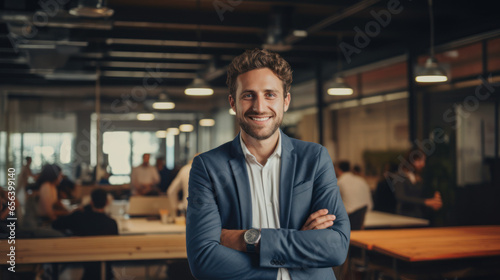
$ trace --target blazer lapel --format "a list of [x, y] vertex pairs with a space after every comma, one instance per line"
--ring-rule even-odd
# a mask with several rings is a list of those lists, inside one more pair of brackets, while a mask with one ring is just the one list
[[296, 165], [296, 155], [293, 150], [293, 146], [289, 138], [285, 134], [281, 132], [282, 150], [280, 178], [280, 228], [288, 228], [288, 225], [290, 216], [292, 197], [292, 191], [294, 183], [294, 172]]
[[240, 139], [240, 134], [233, 140], [232, 145], [232, 154], [233, 158], [229, 160], [230, 165], [233, 173], [234, 178], [236, 182], [236, 189], [239, 200], [240, 208], [240, 223], [239, 228], [244, 229], [248, 229], [252, 227], [252, 212], [251, 195], [249, 181], [246, 166], [245, 158], [241, 148]]

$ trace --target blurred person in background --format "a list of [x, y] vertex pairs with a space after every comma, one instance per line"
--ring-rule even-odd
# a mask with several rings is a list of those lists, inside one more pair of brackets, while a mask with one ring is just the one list
[[109, 202], [107, 192], [100, 188], [92, 190], [90, 203], [82, 208], [76, 210], [68, 216], [64, 216], [59, 218], [52, 223], [52, 227], [58, 230], [64, 231], [72, 235], [86, 236], [95, 235], [111, 235], [118, 234], [118, 228], [115, 220], [107, 216], [104, 209]]
[[[189, 176], [193, 160], [192, 158], [188, 163], [181, 168], [172, 182], [168, 188], [167, 195], [170, 201], [170, 214], [175, 216], [178, 209], [183, 214], [187, 209], [188, 200], [187, 202], [189, 183]], [[182, 203], [179, 203], [179, 195], [182, 191]], [[195, 155], [195, 157], [200, 154], [199, 153]]]
[[361, 172], [361, 168], [357, 163], [352, 169], [352, 173], [355, 175], [363, 177], [362, 170]]
[[[99, 188], [92, 191], [90, 204], [81, 209], [76, 210], [71, 214], [67, 216], [58, 218], [57, 220], [52, 223], [52, 227], [63, 232], [70, 235], [85, 236], [110, 235], [118, 235], [118, 227], [116, 221], [105, 214], [105, 208], [109, 201], [105, 190]], [[87, 262], [83, 264], [84, 268], [84, 272], [82, 280], [89, 280], [100, 279], [101, 271], [101, 267], [99, 262]], [[107, 262], [106, 271], [107, 279], [112, 279], [111, 265]]]
[[160, 181], [160, 177], [158, 173], [157, 169], [149, 164], [150, 158], [150, 154], [146, 152], [143, 156], [143, 162], [139, 166], [132, 168], [131, 179], [132, 195], [158, 195], [159, 193], [157, 185]]
[[373, 204], [370, 187], [369, 186], [365, 179], [351, 172], [350, 163], [347, 161], [340, 161], [337, 166], [336, 172], [338, 177], [338, 184], [340, 191], [341, 196], [348, 215], [359, 209], [367, 205], [367, 210], [369, 211], [373, 208]]
[[397, 214], [419, 218], [423, 218], [424, 214], [424, 207], [432, 208], [435, 211], [439, 210], [442, 206], [441, 194], [438, 191], [434, 192], [434, 196], [430, 198], [426, 198], [424, 195], [424, 188], [421, 175], [425, 166], [426, 156], [423, 151], [417, 149], [413, 149], [406, 155], [406, 161], [400, 165], [398, 174], [392, 178], [397, 204]]
[[376, 189], [374, 195], [374, 206], [373, 210], [396, 214], [396, 203], [397, 203], [395, 195], [394, 188], [393, 184], [391, 184], [389, 179], [393, 177], [397, 173], [398, 169], [398, 165], [395, 163], [386, 164], [382, 178], [378, 181]]
[[41, 220], [42, 224], [47, 223], [50, 223], [58, 218], [57, 217], [69, 214], [68, 210], [62, 204], [58, 195], [58, 187], [63, 177], [60, 166], [53, 164], [46, 164], [43, 168], [36, 182], [36, 187], [38, 190], [38, 199], [36, 207], [37, 216]]
[[172, 174], [172, 170], [170, 170], [166, 167], [165, 162], [165, 158], [163, 157], [157, 157], [156, 159], [156, 163], [155, 165], [158, 172], [160, 178], [160, 182], [158, 186], [159, 189], [161, 193], [166, 193], [167, 189], [171, 183], [174, 177]]
[[35, 181], [36, 179], [36, 175], [32, 173], [31, 168], [32, 158], [30, 157], [26, 157], [25, 160], [25, 165], [23, 165], [19, 174], [18, 180], [17, 181], [15, 193], [16, 193], [16, 197], [20, 202], [23, 207], [24, 207], [25, 202], [26, 198], [26, 187], [29, 183], [31, 178], [31, 180]]

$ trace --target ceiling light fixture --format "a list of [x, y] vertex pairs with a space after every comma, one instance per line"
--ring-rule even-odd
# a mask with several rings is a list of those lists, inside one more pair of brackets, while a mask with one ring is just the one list
[[183, 124], [179, 126], [179, 130], [182, 132], [192, 132], [194, 130], [194, 126], [190, 124]]
[[166, 130], [158, 130], [157, 132], [156, 130], [155, 136], [158, 138], [166, 138], [167, 134]]
[[159, 94], [159, 97], [157, 101], [152, 104], [152, 107], [157, 110], [165, 110], [174, 109], [175, 107], [175, 103], [171, 101], [168, 97], [166, 93], [163, 92]]
[[170, 128], [169, 128], [166, 130], [167, 134], [174, 135], [178, 135], [180, 134], [180, 130], [177, 128], [172, 128], [174, 127]]
[[326, 92], [330, 95], [352, 95], [353, 93], [353, 89], [345, 83], [344, 79], [340, 76], [336, 76], [332, 85]]
[[84, 17], [99, 18], [104, 18], [112, 16], [114, 14], [114, 10], [107, 7], [103, 0], [78, 0], [78, 6], [74, 8], [70, 9], [69, 14], [76, 16]]
[[350, 86], [346, 84], [344, 79], [340, 74], [340, 73], [342, 66], [341, 58], [340, 53], [340, 47], [341, 37], [339, 34], [337, 44], [339, 48], [337, 52], [337, 72], [334, 77], [334, 81], [330, 88], [326, 91], [330, 95], [351, 95], [353, 94], [353, 90]]
[[137, 114], [136, 118], [138, 119], [136, 120], [143, 121], [151, 121], [155, 119], [155, 115], [151, 113], [140, 113], [138, 114]]
[[213, 90], [204, 80], [199, 77], [196, 77], [191, 84], [190, 84], [186, 87], [185, 92], [186, 95], [195, 96], [208, 96], [213, 95], [214, 91]]
[[[214, 93], [213, 89], [207, 84], [205, 80], [201, 78], [200, 74], [198, 73], [196, 78], [194, 78], [192, 83], [188, 85], [185, 91], [185, 95], [196, 96], [209, 96]], [[199, 59], [201, 59], [201, 24], [200, 20], [201, 16], [200, 15], [201, 7], [200, 0], [197, 0], [197, 9], [199, 13], [197, 17], [198, 21], [197, 28], [198, 50]]]
[[423, 68], [419, 70], [417, 75], [415, 78], [416, 82], [427, 83], [446, 82], [448, 79], [446, 71], [441, 67], [435, 57], [434, 50], [434, 28], [433, 5], [432, 0], [428, 0], [429, 7], [430, 27], [430, 56], [427, 60]]
[[210, 127], [215, 125], [215, 120], [213, 119], [202, 119], [199, 121], [199, 125], [205, 127]]

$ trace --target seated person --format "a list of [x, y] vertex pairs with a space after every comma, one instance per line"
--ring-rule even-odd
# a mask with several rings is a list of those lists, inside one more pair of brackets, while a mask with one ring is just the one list
[[58, 196], [58, 191], [57, 187], [60, 183], [63, 177], [60, 167], [54, 164], [46, 164], [43, 168], [36, 182], [36, 189], [38, 189], [38, 199], [36, 207], [37, 216], [41, 221], [43, 223], [50, 223], [55, 220], [60, 216], [64, 216], [70, 213], [68, 211], [61, 202]]
[[82, 209], [77, 209], [71, 214], [67, 216], [59, 218], [52, 223], [53, 228], [63, 231], [70, 231], [71, 234], [81, 236], [104, 235], [114, 235], [118, 234], [118, 229], [116, 221], [106, 215], [104, 209], [108, 203], [107, 192], [102, 189], [95, 189], [91, 194], [91, 203]]
[[395, 214], [396, 212], [396, 205], [397, 203], [394, 191], [394, 187], [391, 182], [391, 178], [393, 178], [398, 171], [398, 164], [394, 163], [390, 163], [385, 166], [385, 171], [382, 177], [378, 182], [374, 195], [374, 206], [373, 210]]
[[[111, 235], [118, 235], [118, 229], [116, 221], [109, 217], [104, 213], [104, 209], [108, 202], [107, 197], [107, 192], [102, 189], [95, 189], [91, 194], [91, 203], [83, 208], [83, 210], [77, 210], [68, 216], [62, 217], [53, 222], [52, 227], [55, 229], [68, 232], [68, 231], [75, 235], [82, 236]], [[100, 279], [101, 270], [99, 262], [89, 262], [84, 264], [84, 274], [81, 280]], [[108, 262], [106, 269], [107, 279], [112, 279], [111, 265]]]
[[369, 186], [366, 181], [362, 177], [355, 174], [351, 172], [350, 163], [347, 161], [341, 161], [337, 166], [336, 173], [338, 177], [338, 184], [341, 196], [346, 210], [348, 214], [350, 214], [363, 207], [366, 205], [369, 212], [373, 207], [373, 203], [371, 195], [371, 191]]

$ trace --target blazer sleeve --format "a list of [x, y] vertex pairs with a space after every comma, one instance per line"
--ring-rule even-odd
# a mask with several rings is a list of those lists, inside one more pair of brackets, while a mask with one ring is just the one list
[[186, 237], [187, 255], [192, 274], [198, 279], [276, 279], [277, 275], [277, 268], [264, 268], [259, 266], [258, 255], [240, 252], [221, 245], [220, 243], [221, 227], [221, 221], [217, 203], [213, 186], [207, 171], [202, 157], [199, 156], [194, 159], [190, 174], [189, 185], [189, 193], [187, 214]]
[[260, 254], [260, 267], [304, 268], [325, 267], [336, 266], [342, 264], [346, 258], [349, 244], [350, 234], [350, 223], [340, 195], [332, 162], [326, 148], [322, 147], [318, 155], [312, 159], [317, 162], [316, 174], [314, 178], [313, 191], [310, 214], [321, 209], [328, 209], [329, 214], [333, 214], [337, 217], [333, 225], [326, 229], [301, 231], [294, 229], [262, 229], [261, 233]]

